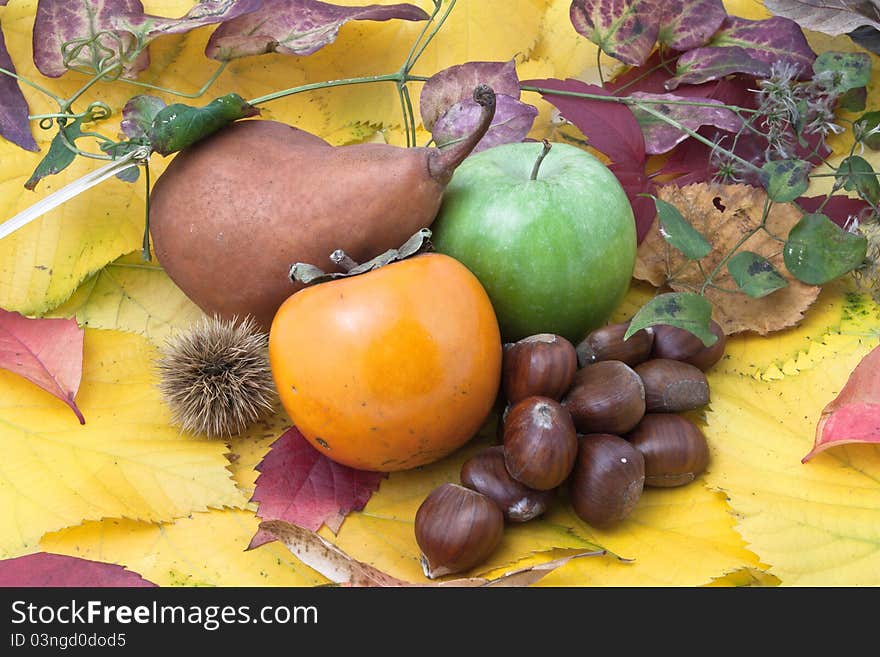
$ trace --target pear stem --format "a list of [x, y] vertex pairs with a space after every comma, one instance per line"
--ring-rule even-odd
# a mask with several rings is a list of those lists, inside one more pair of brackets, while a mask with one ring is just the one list
[[543, 148], [536, 161], [534, 165], [530, 176], [530, 180], [537, 180], [538, 173], [541, 165], [544, 159], [551, 150], [551, 143], [547, 139], [543, 139]]
[[342, 249], [336, 249], [330, 256], [330, 260], [336, 265], [345, 271], [346, 273], [358, 266], [358, 263], [352, 258]]
[[428, 160], [428, 170], [431, 177], [440, 183], [445, 185], [451, 178], [454, 171], [472, 151], [488, 130], [494, 117], [496, 105], [496, 98], [493, 89], [485, 84], [480, 84], [474, 89], [473, 98], [481, 107], [481, 112], [478, 124], [475, 130], [461, 141], [443, 150], [434, 149], [430, 152]]

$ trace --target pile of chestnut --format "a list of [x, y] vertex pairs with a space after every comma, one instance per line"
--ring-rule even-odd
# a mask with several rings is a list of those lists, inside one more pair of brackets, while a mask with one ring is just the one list
[[445, 483], [431, 492], [415, 514], [415, 534], [427, 578], [465, 571], [483, 562], [500, 543], [505, 522], [525, 522], [542, 514], [553, 502], [562, 485], [575, 513], [590, 526], [607, 529], [626, 518], [636, 506], [645, 486], [672, 487], [690, 483], [708, 466], [709, 448], [701, 430], [681, 413], [702, 407], [709, 402], [709, 388], [704, 372], [723, 356], [726, 339], [721, 327], [713, 321], [710, 328], [719, 339], [709, 347], [686, 330], [664, 325], [638, 331], [624, 341], [627, 323], [605, 325], [589, 334], [577, 347], [561, 336], [542, 333], [505, 345], [501, 387], [507, 404], [499, 423], [500, 445], [485, 448], [462, 464], [459, 484]]

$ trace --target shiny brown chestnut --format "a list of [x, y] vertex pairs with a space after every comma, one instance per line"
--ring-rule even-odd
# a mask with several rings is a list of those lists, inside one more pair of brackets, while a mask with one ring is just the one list
[[568, 484], [569, 494], [573, 510], [583, 520], [592, 526], [599, 528], [610, 527], [620, 522], [632, 512], [641, 497], [645, 481], [645, 463], [642, 454], [620, 436], [602, 433], [585, 435], [579, 438], [579, 447], [577, 460]]
[[625, 341], [624, 336], [629, 326], [629, 322], [606, 325], [596, 329], [589, 334], [576, 347], [578, 365], [582, 367], [595, 362], [609, 360], [617, 360], [633, 366], [650, 358], [654, 337], [652, 328], [642, 329], [636, 332]]
[[461, 469], [460, 478], [462, 484], [485, 495], [494, 501], [501, 509], [506, 519], [512, 522], [525, 522], [543, 514], [552, 502], [556, 493], [555, 489], [540, 491], [525, 486], [511, 477], [506, 467], [503, 446], [493, 446], [482, 450], [466, 460]]
[[562, 401], [563, 405], [570, 413], [579, 433], [607, 433], [619, 435], [631, 430], [639, 421], [645, 413], [645, 390], [641, 379], [633, 369], [621, 361], [610, 360], [597, 362], [580, 369], [576, 375], [572, 387]]
[[577, 453], [577, 433], [569, 412], [553, 399], [533, 395], [510, 407], [504, 427], [503, 446], [505, 465], [511, 477], [528, 487], [538, 490], [547, 490], [555, 488], [565, 481], [572, 469]]
[[672, 487], [684, 485], [692, 481], [705, 470], [709, 461], [709, 449], [704, 435], [694, 423], [682, 416], [664, 413], [654, 414], [648, 413], [636, 428], [624, 437], [644, 456], [645, 466], [645, 485], [656, 487]]
[[726, 343], [726, 336], [720, 325], [716, 321], [710, 320], [710, 330], [718, 338], [710, 347], [705, 346], [701, 340], [693, 334], [683, 329], [667, 325], [654, 325], [654, 342], [651, 357], [656, 358], [663, 358], [683, 361], [691, 364], [703, 371], [707, 370], [723, 356]]
[[446, 483], [433, 490], [420, 505], [415, 517], [415, 539], [421, 551], [421, 561], [425, 576], [431, 579], [445, 575], [468, 570], [482, 563], [497, 547], [503, 535], [504, 517], [498, 506], [486, 496], [478, 492], [457, 484]]
[[506, 345], [504, 349], [502, 375], [502, 389], [508, 401], [512, 404], [530, 396], [542, 396], [558, 400], [563, 396], [570, 386], [577, 368], [577, 357], [574, 346], [562, 336], [551, 334], [537, 334]]
[[707, 379], [702, 370], [686, 362], [667, 359], [652, 359], [638, 365], [634, 369], [642, 380], [645, 390], [646, 412], [681, 412], [702, 407], [708, 403], [710, 394]]

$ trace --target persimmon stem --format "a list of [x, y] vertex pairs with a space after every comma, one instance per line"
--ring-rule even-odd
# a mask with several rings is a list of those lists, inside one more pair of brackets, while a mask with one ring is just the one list
[[530, 177], [531, 181], [537, 180], [538, 173], [541, 165], [544, 159], [550, 151], [552, 146], [550, 142], [545, 138], [543, 141], [543, 148], [537, 159], [534, 164]]
[[352, 258], [342, 249], [336, 249], [330, 256], [331, 261], [346, 272], [349, 272], [359, 265], [356, 261]]

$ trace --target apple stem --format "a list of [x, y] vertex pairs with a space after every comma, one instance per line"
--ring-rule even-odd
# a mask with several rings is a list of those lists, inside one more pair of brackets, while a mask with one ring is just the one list
[[330, 260], [336, 265], [345, 271], [346, 273], [358, 266], [358, 263], [352, 258], [342, 249], [336, 249], [330, 256]]
[[551, 150], [551, 143], [547, 139], [543, 139], [543, 148], [536, 161], [533, 168], [531, 173], [530, 180], [536, 180], [539, 172], [540, 167], [544, 159]]

